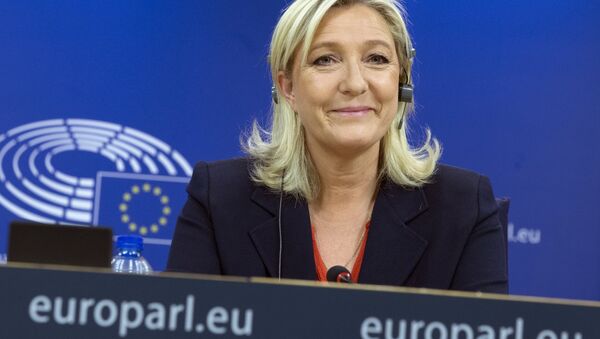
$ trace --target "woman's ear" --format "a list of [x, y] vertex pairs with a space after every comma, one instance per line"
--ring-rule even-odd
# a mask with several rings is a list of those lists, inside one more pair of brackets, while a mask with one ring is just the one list
[[281, 92], [280, 95], [284, 97], [293, 110], [296, 111], [295, 104], [295, 96], [293, 92], [293, 86], [292, 79], [283, 71], [279, 71], [277, 74], [277, 80], [278, 86]]

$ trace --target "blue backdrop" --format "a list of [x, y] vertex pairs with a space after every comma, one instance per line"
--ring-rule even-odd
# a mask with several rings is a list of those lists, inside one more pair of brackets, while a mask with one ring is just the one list
[[[271, 0], [245, 1], [13, 1], [0, 4], [0, 259], [5, 259], [7, 223], [22, 218], [68, 223], [97, 223], [113, 227], [116, 233], [138, 233], [147, 238], [147, 255], [157, 269], [163, 268], [176, 215], [186, 197], [184, 187], [194, 161], [220, 159], [240, 155], [239, 136], [255, 118], [265, 122], [270, 106], [270, 81], [266, 59], [270, 34], [286, 2]], [[512, 198], [509, 233], [511, 293], [600, 300], [600, 178], [600, 149], [596, 140], [600, 132], [600, 84], [600, 3], [579, 1], [405, 1], [417, 52], [415, 71], [417, 112], [412, 125], [429, 127], [444, 146], [443, 161], [487, 174], [492, 180], [496, 195]]]

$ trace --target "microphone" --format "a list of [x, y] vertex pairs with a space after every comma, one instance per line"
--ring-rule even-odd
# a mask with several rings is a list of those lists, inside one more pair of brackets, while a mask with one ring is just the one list
[[339, 266], [334, 266], [330, 268], [327, 272], [327, 281], [331, 282], [348, 283], [352, 283], [351, 277], [351, 273], [349, 272], [347, 268], [337, 265]]

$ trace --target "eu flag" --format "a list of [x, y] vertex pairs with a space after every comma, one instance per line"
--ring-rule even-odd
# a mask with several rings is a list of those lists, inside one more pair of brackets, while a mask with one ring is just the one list
[[110, 172], [98, 172], [94, 213], [94, 224], [113, 228], [114, 235], [132, 234], [141, 235], [144, 239], [144, 248], [143, 255], [150, 263], [155, 271], [165, 270], [168, 253], [177, 216], [187, 197], [185, 189], [190, 177], [180, 177], [138, 174]]

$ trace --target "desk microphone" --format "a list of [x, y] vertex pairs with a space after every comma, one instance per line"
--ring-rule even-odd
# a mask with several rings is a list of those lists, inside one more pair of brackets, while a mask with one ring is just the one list
[[330, 268], [327, 272], [327, 281], [331, 282], [348, 283], [352, 283], [351, 277], [351, 273], [349, 272], [347, 268], [337, 265], [339, 266], [334, 266]]

